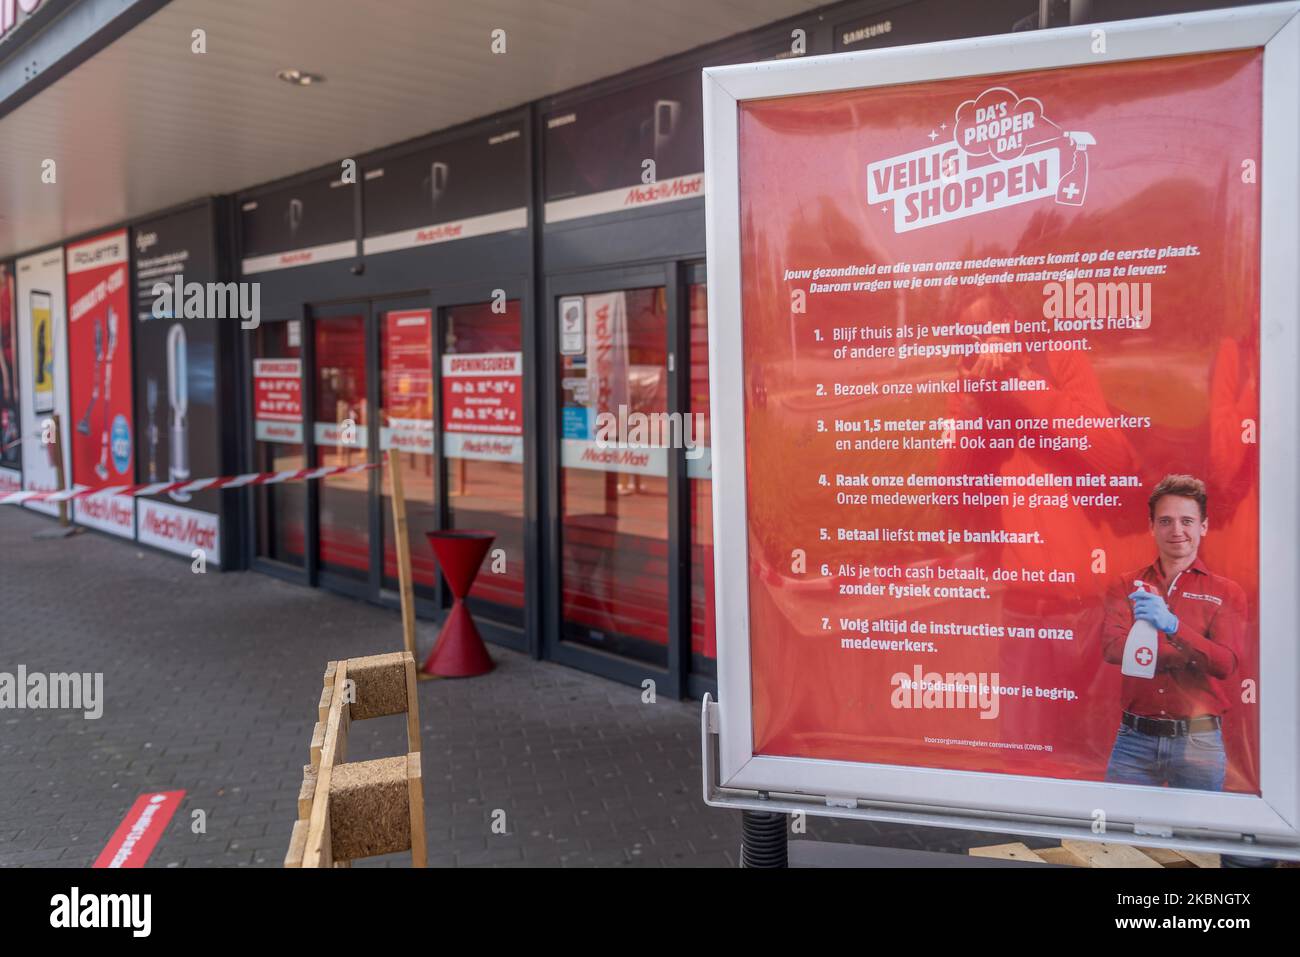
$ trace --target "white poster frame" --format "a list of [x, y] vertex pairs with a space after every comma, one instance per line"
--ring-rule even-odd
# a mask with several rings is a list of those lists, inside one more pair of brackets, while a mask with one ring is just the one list
[[[70, 400], [65, 260], [63, 246], [55, 246], [18, 258], [14, 263], [15, 309], [20, 390], [23, 489], [56, 490], [55, 469], [51, 450], [45, 443], [44, 421], [57, 414], [60, 420], [60, 445], [66, 487], [71, 488]], [[54, 390], [52, 410], [36, 412], [33, 396], [34, 367], [33, 350], [34, 331], [30, 296], [34, 293], [45, 294], [50, 298], [51, 341], [54, 354]], [[45, 502], [26, 502], [23, 507], [52, 517], [60, 514], [59, 505]], [[75, 502], [68, 505], [67, 512], [70, 519], [76, 519]]]
[[[1300, 272], [1300, 196], [1294, 164], [1300, 150], [1300, 3], [1291, 2], [709, 69], [703, 70], [715, 562], [719, 701], [704, 703], [705, 801], [710, 804], [1059, 837], [1068, 837], [1300, 859], [1300, 658], [1293, 625], [1300, 616], [1300, 442]], [[976, 76], [1165, 57], [1263, 47], [1263, 154], [1259, 163], [1261, 197], [1261, 297], [1260, 516], [1260, 671], [1268, 680], [1259, 697], [1261, 794], [1214, 793], [1087, 781], [754, 754], [751, 685], [740, 252], [739, 107], [745, 101]], [[1104, 811], [1107, 832], [1096, 831], [1098, 808]]]

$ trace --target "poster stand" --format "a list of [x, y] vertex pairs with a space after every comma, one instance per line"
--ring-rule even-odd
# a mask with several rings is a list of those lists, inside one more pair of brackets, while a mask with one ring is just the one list
[[[55, 462], [56, 484], [59, 490], [64, 491], [67, 487], [61, 438], [61, 421], [57, 413], [52, 416], [54, 439], [52, 446], [52, 454]], [[59, 525], [65, 529], [69, 526], [68, 506], [66, 502], [59, 502]]]
[[[1139, 846], [1300, 861], [1300, 656], [1286, 626], [1300, 615], [1300, 595], [1292, 587], [1300, 564], [1295, 544], [1300, 508], [1294, 490], [1300, 485], [1300, 458], [1296, 457], [1297, 382], [1291, 373], [1300, 354], [1296, 265], [1300, 194], [1288, 172], [1300, 150], [1294, 91], [1300, 74], [1300, 3], [1287, 2], [770, 63], [708, 67], [703, 74], [706, 137], [706, 223], [708, 224], [710, 383], [715, 487], [728, 488], [728, 496], [714, 496], [718, 699], [706, 698], [702, 707], [703, 799], [711, 806], [769, 813], [798, 813], [931, 827], [963, 828], [1073, 841], [1114, 842]], [[1257, 779], [1227, 787], [1130, 783], [1120, 775], [1103, 778], [1112, 732], [1096, 720], [1077, 768], [1041, 755], [1005, 761], [1001, 753], [957, 749], [1007, 746], [1027, 753], [1042, 742], [1013, 734], [1000, 737], [977, 723], [993, 711], [976, 716], [968, 704], [961, 721], [943, 721], [962, 706], [888, 697], [889, 686], [970, 691], [985, 686], [961, 672], [1028, 658], [980, 644], [988, 659], [955, 657], [948, 679], [902, 671], [889, 679], [896, 660], [885, 653], [924, 654], [896, 629], [921, 624], [907, 634], [924, 633], [934, 602], [923, 588], [886, 593], [861, 588], [861, 579], [889, 579], [894, 573], [889, 562], [899, 549], [863, 547], [886, 571], [859, 574], [851, 556], [857, 545], [827, 546], [805, 556], [804, 542], [818, 540], [832, 514], [849, 533], [843, 540], [868, 542], [935, 541], [909, 538], [908, 515], [890, 522], [886, 510], [902, 504], [977, 509], [990, 505], [978, 494], [963, 502], [959, 496], [902, 493], [856, 494], [853, 485], [915, 484], [916, 488], [978, 486], [985, 471], [964, 462], [897, 466], [897, 475], [879, 476], [867, 456], [843, 468], [831, 455], [856, 446], [835, 447], [826, 439], [807, 441], [824, 459], [810, 453], [786, 457], [790, 472], [766, 469], [757, 484], [748, 467], [756, 448], [747, 444], [757, 435], [765, 455], [776, 455], [804, 438], [792, 416], [801, 416], [809, 435], [822, 430], [813, 410], [832, 409], [851, 425], [855, 410], [865, 416], [882, 406], [866, 386], [893, 385], [935, 371], [945, 391], [950, 381], [980, 380], [968, 392], [979, 392], [990, 372], [930, 360], [961, 351], [936, 352], [901, 348], [891, 355], [872, 345], [851, 355], [826, 358], [828, 381], [843, 368], [844, 392], [816, 392], [818, 366], [808, 366], [797, 380], [779, 330], [787, 323], [807, 322], [807, 300], [793, 294], [886, 294], [870, 280], [803, 287], [824, 266], [822, 277], [873, 276], [880, 263], [892, 268], [927, 256], [924, 267], [959, 262], [938, 283], [962, 284], [959, 272], [985, 267], [947, 251], [935, 232], [917, 232], [934, 226], [952, 242], [977, 228], [951, 225], [992, 210], [1008, 223], [1009, 245], [1035, 211], [1004, 211], [1040, 199], [1063, 223], [1083, 195], [1087, 164], [1094, 174], [1093, 207], [1102, 206], [1096, 156], [1072, 124], [1067, 134], [1073, 165], [1040, 158], [1041, 195], [1017, 187], [1016, 203], [985, 202], [981, 168], [1004, 161], [975, 157], [978, 146], [959, 152], [955, 116], [986, 93], [1010, 104], [1014, 94], [1002, 85], [1031, 74], [1044, 84], [1073, 82], [1094, 96], [1100, 76], [1117, 85], [1126, 72], [1169, 75], [1215, 58], [1220, 63], [1254, 62], [1250, 89], [1225, 87], [1221, 96], [1250, 107], [1252, 120], [1239, 135], [1259, 151], [1238, 171], [1238, 157], [1221, 149], [1215, 159], [1230, 181], [1259, 187], [1240, 204], [1258, 223], [1245, 232], [1259, 238], [1242, 282], [1258, 290], [1258, 404], [1230, 422], [1234, 443], [1257, 444], [1254, 513], [1236, 531], [1240, 564], [1258, 621], [1251, 625], [1256, 659], [1232, 694], [1251, 707], [1244, 733], [1254, 733]], [[825, 117], [837, 118], [833, 131], [851, 145], [876, 117], [894, 116], [881, 105], [870, 111], [861, 105], [878, 96], [932, 98], [936, 128], [924, 132], [920, 123], [902, 141], [891, 118], [854, 165], [846, 165], [839, 142], [820, 154], [835, 157], [830, 181], [789, 160], [800, 147], [798, 137], [816, 127], [820, 136], [831, 136]], [[817, 242], [798, 241], [807, 234], [803, 196], [827, 197], [826, 206], [843, 212], [834, 259], [803, 262]], [[806, 408], [784, 407], [781, 421], [765, 405], [771, 380], [761, 392], [745, 378], [760, 370], [781, 368], [788, 395], [808, 395]], [[1150, 442], [1137, 442], [1132, 449], [1141, 465], [1130, 471], [1112, 470], [1111, 482], [1131, 489], [1156, 487], [1160, 475], [1178, 470], [1142, 458]], [[1115, 197], [1150, 180], [1154, 190], [1195, 169], [1218, 169], [1187, 163], [1178, 174], [1153, 168], [1145, 181], [1133, 172], [1141, 163], [1110, 167]], [[1002, 622], [1001, 614], [974, 615], [975, 602], [988, 596], [980, 589], [936, 589], [935, 599], [972, 603], [951, 613], [963, 627]], [[1106, 507], [1130, 507], [1139, 517], [1128, 539], [1106, 531], [1114, 547], [1149, 547], [1143, 538], [1149, 505], [1136, 491]], [[915, 346], [916, 330], [882, 308], [872, 336]], [[1106, 701], [1126, 709], [1117, 688], [1119, 676], [1089, 658], [1080, 686], [1102, 688], [1094, 674], [1107, 678]], [[1075, 115], [1090, 123], [1089, 137], [1120, 119], [1082, 98]], [[1183, 97], [1184, 137], [1189, 152], [1201, 105], [1186, 98], [1186, 86], [1169, 95]], [[1037, 477], [1033, 464], [991, 472], [991, 486]], [[1036, 272], [977, 279], [992, 283], [1025, 282], [1024, 288], [1047, 297]], [[858, 445], [864, 451], [914, 448], [941, 452], [955, 441], [948, 436], [910, 446]], [[1056, 685], [1026, 683], [1023, 699], [1065, 700]], [[1020, 557], [996, 554], [978, 567], [994, 572], [1026, 567]], [[1012, 517], [1021, 520], [1031, 537], [1043, 526], [1031, 504], [1002, 502], [1023, 510]], [[883, 597], [868, 603], [845, 600], [842, 621], [829, 613], [828, 595]], [[1168, 720], [1175, 724], [1208, 716], [1213, 720], [1231, 709], [1231, 702], [1207, 713], [1185, 709]], [[862, 618], [887, 637], [866, 642], [853, 636], [860, 605]], [[835, 366], [829, 359], [872, 361], [880, 382], [859, 381], [866, 367]], [[958, 169], [937, 162], [932, 170], [904, 149], [913, 145], [918, 156], [955, 154]], [[840, 323], [846, 342], [851, 330], [850, 308], [818, 306]], [[912, 564], [952, 553], [938, 549], [913, 549], [904, 557]], [[927, 720], [894, 720], [892, 709], [925, 708]], [[754, 251], [765, 243], [786, 244], [758, 268]], [[983, 511], [970, 521], [973, 543], [998, 543], [996, 538], [982, 538]], [[1017, 715], [1016, 731], [1032, 726], [1040, 701]], [[1107, 225], [1148, 222], [1117, 207]], [[1056, 749], [1073, 744], [1074, 727], [1059, 722]], [[1101, 605], [1094, 587], [1078, 593], [1095, 612]], [[839, 650], [870, 651], [849, 668]], [[920, 190], [911, 206], [895, 186]], [[791, 504], [794, 494], [804, 505], [801, 525]], [[1091, 529], [1103, 527], [1092, 511], [1082, 516]], [[1198, 377], [1211, 367], [1205, 356], [1196, 357]], [[1048, 300], [1027, 303], [1049, 317]], [[1270, 693], [1258, 694], [1259, 675], [1267, 676]], [[1026, 588], [1026, 608], [1043, 597]], [[1053, 629], [1039, 629], [1036, 638], [1058, 638]], [[979, 350], [990, 354], [1003, 351], [999, 341]], [[1130, 141], [1108, 130], [1115, 147]], [[812, 343], [819, 330], [799, 325]], [[848, 396], [838, 406], [819, 396]], [[978, 419], [965, 427], [984, 437]], [[919, 276], [908, 288], [935, 284]], [[832, 571], [828, 553], [847, 571]], [[898, 400], [909, 412], [918, 408], [911, 400]], [[945, 180], [965, 175], [960, 189]], [[1042, 328], [1023, 330], [1024, 336], [1043, 334]], [[998, 177], [988, 180], [993, 191], [1001, 189]], [[1083, 84], [1081, 74], [1102, 68]], [[1066, 469], [1047, 462], [1050, 474]], [[1108, 573], [1092, 566], [1083, 574]]]
[[[49, 447], [54, 462], [57, 490], [66, 491], [67, 487], [61, 438], [61, 425], [60, 416], [56, 413], [51, 416], [54, 439]], [[69, 507], [67, 501], [59, 502], [59, 525], [52, 529], [43, 530], [32, 536], [37, 539], [48, 539], [69, 537], [82, 531], [82, 527], [70, 524], [68, 511]]]

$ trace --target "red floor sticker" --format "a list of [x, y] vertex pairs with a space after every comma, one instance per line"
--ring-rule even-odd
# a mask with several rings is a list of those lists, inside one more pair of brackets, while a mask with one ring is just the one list
[[186, 792], [178, 791], [145, 793], [137, 799], [94, 864], [93, 868], [138, 868], [143, 867]]

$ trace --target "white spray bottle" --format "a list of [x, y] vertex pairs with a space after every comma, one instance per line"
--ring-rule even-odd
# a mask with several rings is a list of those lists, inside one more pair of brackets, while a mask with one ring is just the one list
[[[1153, 625], [1142, 619], [1135, 619], [1126, 640], [1123, 653], [1121, 672], [1126, 676], [1151, 679], [1155, 676], [1159, 643], [1159, 634]], [[1138, 589], [1155, 593], [1155, 589], [1139, 579], [1133, 582]]]

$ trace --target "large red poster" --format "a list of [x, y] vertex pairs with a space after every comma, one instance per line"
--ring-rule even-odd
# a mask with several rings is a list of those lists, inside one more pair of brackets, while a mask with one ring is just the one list
[[[130, 303], [127, 233], [117, 230], [67, 247], [67, 290], [72, 467], [74, 484], [89, 488], [128, 485], [134, 481], [134, 440]], [[76, 521], [126, 537], [135, 537], [133, 499], [105, 495], [77, 500]]]
[[1247, 51], [971, 78], [742, 103], [739, 120], [752, 688], [754, 753], [1258, 793], [1259, 161], [1261, 146], [1261, 54]]

